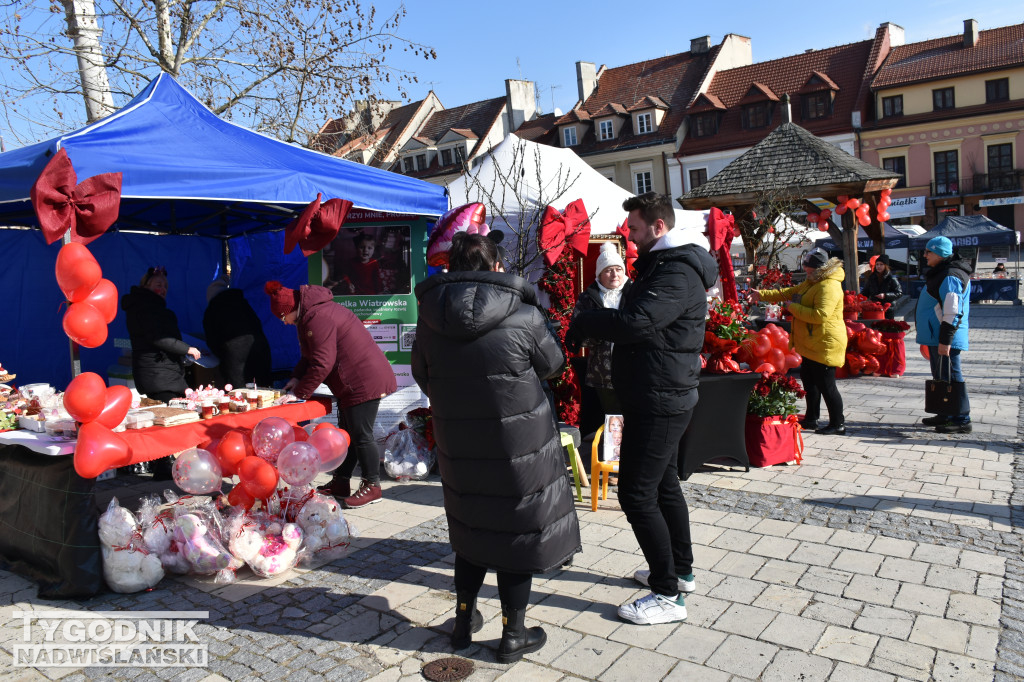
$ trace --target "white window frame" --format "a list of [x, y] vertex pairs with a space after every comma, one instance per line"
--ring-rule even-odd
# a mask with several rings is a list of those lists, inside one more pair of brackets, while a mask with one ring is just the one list
[[[563, 129], [563, 147], [570, 147], [578, 144], [578, 138], [575, 126], [568, 126]], [[571, 134], [571, 143], [570, 140], [570, 132]]]
[[599, 140], [604, 141], [614, 139], [614, 126], [613, 121], [609, 120], [599, 121]]
[[634, 194], [639, 195], [654, 190], [653, 183], [653, 162], [644, 162], [630, 165], [631, 180]]
[[636, 115], [636, 130], [637, 134], [644, 134], [654, 132], [653, 119], [653, 114], [649, 112], [644, 113], [640, 113]]
[[601, 175], [610, 181], [615, 182], [615, 169], [613, 165], [612, 167], [600, 168], [596, 169]]

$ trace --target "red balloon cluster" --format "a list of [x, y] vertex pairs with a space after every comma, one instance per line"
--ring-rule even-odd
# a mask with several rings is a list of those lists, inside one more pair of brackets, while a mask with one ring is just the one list
[[[257, 500], [267, 500], [277, 488], [280, 477], [278, 469], [268, 459], [258, 456], [252, 442], [252, 431], [247, 429], [233, 429], [225, 434], [220, 440], [209, 443], [204, 448], [211, 452], [220, 463], [224, 476], [238, 476], [239, 482], [226, 497], [232, 506], [241, 506], [247, 509], [251, 508]], [[315, 433], [321, 433], [321, 438], [311, 438], [307, 431], [299, 427], [293, 427], [295, 441], [310, 442], [316, 449], [320, 459], [320, 471], [327, 471], [339, 465], [344, 458], [350, 439], [347, 432], [328, 423], [317, 424]]]
[[877, 206], [877, 218], [879, 222], [885, 222], [890, 220], [890, 215], [887, 210], [891, 203], [891, 189], [885, 189], [880, 192], [880, 199]]
[[830, 220], [832, 213], [830, 209], [824, 209], [818, 214], [813, 214], [809, 213], [807, 217], [809, 225], [816, 225], [819, 231], [826, 232], [828, 231]]
[[855, 212], [858, 223], [862, 226], [866, 226], [870, 224], [870, 206], [859, 199], [849, 197], [845, 195], [839, 195], [837, 198], [837, 204], [836, 213], [840, 215], [845, 214], [847, 210], [851, 210]]
[[125, 441], [113, 431], [124, 419], [131, 405], [131, 390], [119, 385], [107, 387], [100, 375], [90, 372], [85, 372], [75, 377], [68, 386], [63, 398], [64, 406], [71, 417], [81, 424], [74, 455], [74, 466], [78, 474], [84, 478], [94, 478], [109, 469], [131, 464], [131, 450]]
[[96, 348], [106, 341], [108, 333], [107, 325], [113, 321], [117, 313], [118, 293], [114, 283], [102, 277], [102, 269], [86, 246], [75, 241], [64, 245], [58, 253], [55, 270], [57, 283], [70, 305], [63, 318], [63, 328], [68, 337], [80, 345], [89, 348]]
[[740, 345], [734, 357], [739, 362], [747, 364], [757, 372], [762, 373], [777, 373], [784, 374], [790, 369], [797, 367], [801, 364], [802, 359], [796, 352], [789, 348], [789, 334], [782, 328], [770, 322], [760, 331], [746, 338]]
[[856, 321], [848, 320], [846, 322], [848, 345], [847, 343], [846, 363], [843, 368], [847, 376], [856, 376], [860, 374], [877, 374], [881, 368], [879, 356], [886, 352], [886, 346], [881, 332]]

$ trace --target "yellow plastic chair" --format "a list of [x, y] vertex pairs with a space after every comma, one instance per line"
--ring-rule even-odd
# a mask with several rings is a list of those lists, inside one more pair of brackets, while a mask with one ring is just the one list
[[607, 491], [610, 475], [619, 473], [619, 461], [604, 462], [599, 460], [598, 453], [601, 442], [601, 437], [604, 430], [603, 423], [595, 433], [592, 448], [591, 475], [591, 494], [592, 510], [597, 512], [599, 492], [602, 499], [607, 499]]
[[[567, 449], [574, 480], [576, 491], [577, 500], [582, 503], [583, 499], [581, 489], [581, 477], [586, 480], [586, 474], [582, 470], [582, 462], [575, 447], [572, 435], [562, 431], [560, 434], [561, 441], [561, 445]], [[588, 485], [589, 481], [583, 484]]]

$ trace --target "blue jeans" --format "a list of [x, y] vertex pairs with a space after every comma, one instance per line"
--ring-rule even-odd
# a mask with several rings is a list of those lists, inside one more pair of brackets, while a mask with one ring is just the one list
[[[934, 380], [960, 382], [964, 382], [961, 363], [960, 350], [951, 348], [948, 365], [944, 357], [939, 355], [937, 346], [928, 346], [931, 373]], [[950, 417], [950, 421], [959, 422], [969, 421], [969, 406], [967, 412], [955, 417]]]

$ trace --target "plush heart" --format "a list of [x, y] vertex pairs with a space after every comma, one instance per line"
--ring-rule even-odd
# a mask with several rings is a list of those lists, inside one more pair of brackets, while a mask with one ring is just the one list
[[73, 379], [69, 384], [63, 396], [64, 406], [70, 416], [76, 421], [86, 423], [95, 421], [104, 408], [104, 400], [106, 388], [105, 383], [98, 374], [91, 372], [84, 372]]
[[117, 385], [106, 388], [104, 405], [101, 412], [94, 421], [114, 430], [124, 420], [131, 405], [132, 399], [131, 390], [122, 385]]
[[119, 436], [98, 422], [91, 422], [82, 425], [79, 431], [74, 456], [74, 466], [77, 473], [84, 478], [94, 478], [107, 470], [131, 463], [131, 450], [127, 443]]

